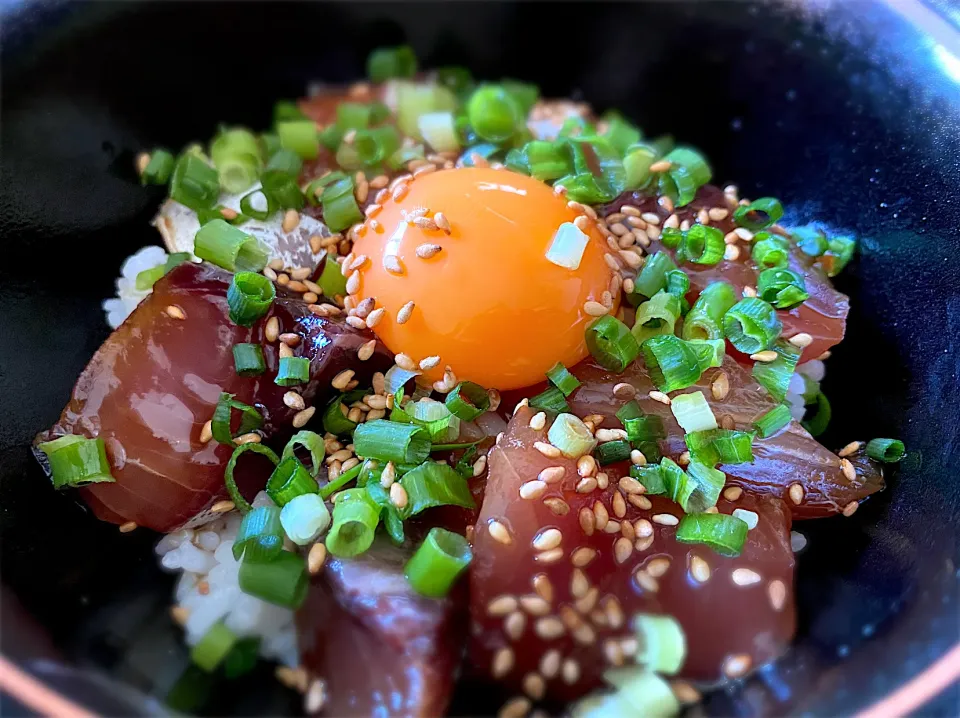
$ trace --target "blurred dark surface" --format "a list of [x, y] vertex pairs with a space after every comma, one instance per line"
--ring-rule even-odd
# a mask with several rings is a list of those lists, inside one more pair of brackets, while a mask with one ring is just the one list
[[[600, 109], [617, 106], [652, 135], [666, 132], [707, 152], [718, 183], [737, 182], [745, 196], [778, 195], [789, 209], [784, 223], [818, 220], [862, 236], [861, 255], [837, 283], [854, 298], [847, 341], [835, 351], [824, 387], [833, 402], [834, 422], [824, 443], [836, 449], [855, 437], [900, 436], [911, 451], [886, 490], [850, 518], [795, 525], [810, 540], [799, 561], [800, 632], [793, 652], [746, 683], [712, 695], [700, 710], [713, 715], [789, 714], [833, 716], [861, 710], [916, 675], [959, 641], [957, 518], [960, 514], [960, 339], [960, 58], [880, 3], [754, 4], [739, 2], [620, 4], [433, 4], [7, 3], [3, 11], [0, 218], [0, 302], [5, 310], [0, 342], [0, 545], [3, 584], [2, 652], [102, 713], [157, 712], [159, 704], [105, 688], [107, 675], [155, 698], [163, 697], [189, 663], [167, 613], [173, 581], [157, 569], [146, 532], [123, 535], [95, 520], [67, 494], [55, 495], [26, 450], [32, 436], [56, 419], [80, 370], [108, 332], [99, 303], [111, 294], [122, 258], [159, 238], [147, 224], [162, 194], [139, 188], [131, 163], [136, 151], [209, 138], [220, 121], [265, 127], [274, 99], [300, 95], [309, 81], [342, 82], [360, 77], [369, 49], [406, 40], [415, 46], [423, 66], [462, 62], [482, 78], [513, 76], [539, 83], [545, 95], [580, 95]], [[297, 703], [263, 668], [254, 678], [220, 689], [204, 713], [289, 713]], [[955, 689], [921, 714], [958, 715]], [[466, 691], [453, 708], [464, 715], [489, 709]], [[35, 662], [39, 657], [75, 665], [79, 674]], [[21, 712], [4, 698], [3, 715]]]

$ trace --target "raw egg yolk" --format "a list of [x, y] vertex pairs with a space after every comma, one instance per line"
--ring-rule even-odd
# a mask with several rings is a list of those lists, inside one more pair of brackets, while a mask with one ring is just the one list
[[545, 372], [558, 362], [570, 367], [586, 357], [585, 328], [594, 318], [583, 309], [586, 302], [617, 302], [608, 294], [614, 273], [605, 258], [608, 248], [594, 221], [579, 222], [589, 239], [577, 270], [559, 266], [545, 257], [561, 224], [574, 222], [579, 214], [546, 184], [522, 174], [485, 168], [459, 168], [422, 174], [390, 194], [380, 210], [370, 216], [353, 247], [354, 258], [367, 256], [359, 271], [359, 287], [354, 301], [375, 298], [375, 307], [386, 310], [374, 330], [391, 351], [408, 355], [416, 362], [439, 356], [436, 367], [425, 372], [430, 379], [442, 378], [445, 365], [451, 367], [457, 378], [504, 390], [525, 387], [543, 381]]

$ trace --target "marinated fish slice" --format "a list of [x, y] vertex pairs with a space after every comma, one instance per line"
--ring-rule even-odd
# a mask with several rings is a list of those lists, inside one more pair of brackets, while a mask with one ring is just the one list
[[[668, 614], [678, 619], [686, 635], [687, 656], [679, 675], [692, 680], [709, 682], [742, 675], [784, 653], [794, 632], [793, 575], [794, 562], [789, 539], [790, 517], [781, 500], [745, 494], [735, 503], [722, 498], [717, 508], [726, 515], [738, 508], [756, 513], [757, 527], [749, 531], [741, 556], [722, 557], [704, 545], [678, 543], [674, 537], [681, 507], [661, 497], [646, 497], [630, 482], [618, 482], [625, 466], [608, 467], [608, 489], [595, 488], [596, 473], [585, 488], [573, 459], [544, 457], [533, 445], [546, 439], [546, 431], [530, 429], [531, 410], [524, 408], [519, 411], [490, 457], [490, 471], [484, 503], [474, 534], [474, 561], [471, 571], [471, 663], [477, 673], [504, 683], [510, 692], [558, 703], [576, 699], [601, 684], [601, 674], [608, 666], [631, 662], [639, 647], [634, 639], [632, 620], [636, 613]], [[520, 488], [554, 466], [564, 468], [563, 478], [532, 494]]]
[[[257, 406], [264, 417], [263, 436], [281, 441], [294, 431], [293, 418], [297, 411], [285, 405], [283, 395], [291, 389], [274, 384], [278, 363], [278, 345], [264, 339], [264, 326], [271, 316], [277, 316], [282, 331], [295, 332], [301, 339], [294, 353], [311, 358], [311, 381], [300, 389], [306, 405], [321, 408], [334, 391], [329, 383], [343, 368], [355, 369], [359, 381], [368, 382], [372, 372], [390, 365], [390, 355], [380, 346], [368, 362], [358, 362], [357, 351], [373, 337], [334, 320], [311, 315], [303, 302], [278, 297], [269, 315], [249, 329], [231, 323], [225, 296], [231, 275], [210, 265], [185, 263], [157, 281], [153, 292], [107, 340], [82, 373], [59, 421], [37, 441], [72, 433], [104, 439], [116, 483], [105, 483], [80, 489], [100, 518], [117, 523], [129, 521], [163, 532], [177, 528], [226, 494], [222, 475], [233, 448], [213, 442], [199, 440], [205, 422], [211, 418], [221, 392], [233, 393], [239, 401]], [[267, 369], [258, 377], [238, 377], [235, 370], [231, 346], [245, 342], [260, 343]], [[175, 306], [185, 318], [173, 318], [167, 310]]]

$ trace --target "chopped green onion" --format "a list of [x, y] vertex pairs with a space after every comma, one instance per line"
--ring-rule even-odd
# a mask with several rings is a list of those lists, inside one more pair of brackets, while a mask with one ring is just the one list
[[280, 357], [279, 362], [278, 374], [275, 379], [275, 383], [280, 386], [293, 386], [307, 383], [309, 381], [310, 365], [310, 360], [305, 357]]
[[578, 379], [573, 375], [569, 371], [562, 363], [559, 362], [546, 372], [547, 379], [561, 391], [564, 396], [568, 396], [581, 385]]
[[347, 177], [328, 186], [324, 191], [321, 200], [323, 211], [323, 219], [330, 229], [335, 232], [340, 232], [347, 229], [352, 225], [363, 221], [363, 216], [357, 204], [354, 194], [353, 178]]
[[814, 437], [818, 436], [825, 431], [832, 417], [832, 411], [831, 406], [826, 396], [821, 391], [816, 397], [814, 413], [806, 418], [801, 422], [803, 427]]
[[684, 439], [693, 459], [707, 465], [749, 463], [753, 461], [752, 445], [753, 435], [747, 432], [734, 430], [719, 429], [686, 433]]
[[605, 670], [602, 677], [617, 688], [613, 693], [592, 694], [580, 700], [573, 708], [573, 718], [609, 718], [613, 716], [641, 716], [645, 718], [670, 718], [680, 715], [682, 711], [680, 704], [669, 683], [659, 676], [640, 666], [633, 665]]
[[317, 493], [318, 489], [317, 483], [298, 459], [294, 455], [281, 460], [280, 464], [275, 468], [266, 485], [266, 492], [278, 507], [282, 507], [294, 498], [307, 493]]
[[324, 412], [322, 420], [324, 430], [329, 433], [339, 436], [344, 436], [353, 432], [357, 425], [356, 423], [348, 419], [346, 408], [343, 402], [343, 396], [342, 394], [329, 403]]
[[656, 673], [668, 675], [675, 675], [683, 665], [686, 655], [686, 643], [683, 629], [674, 617], [667, 615], [636, 614], [633, 621], [633, 628], [639, 642], [639, 649], [635, 659], [637, 663]]
[[666, 292], [674, 296], [679, 300], [681, 313], [684, 314], [691, 308], [685, 297], [690, 288], [690, 279], [686, 272], [680, 269], [668, 271], [666, 277], [667, 281]]
[[402, 147], [389, 156], [386, 162], [388, 167], [395, 170], [399, 170], [403, 168], [411, 161], [424, 159], [425, 155], [425, 151], [423, 145], [416, 145], [411, 147]]
[[262, 156], [268, 160], [277, 152], [281, 149], [279, 136], [274, 133], [262, 133], [259, 139]]
[[260, 506], [254, 508], [244, 515], [236, 538], [232, 548], [234, 558], [238, 561], [243, 557], [245, 561], [256, 562], [270, 561], [276, 558], [283, 549], [284, 539], [280, 516], [281, 512], [278, 506]]
[[642, 466], [631, 465], [630, 470], [630, 476], [638, 480], [644, 487], [647, 494], [654, 495], [663, 495], [667, 493], [667, 489], [663, 474], [658, 464], [647, 464]]
[[774, 309], [770, 304], [756, 297], [746, 297], [727, 311], [723, 318], [724, 335], [738, 351], [749, 355], [768, 349], [782, 332], [782, 324], [778, 318]]
[[672, 166], [668, 172], [660, 175], [660, 193], [675, 199], [676, 205], [681, 207], [686, 205], [694, 199], [699, 188], [709, 183], [712, 177], [712, 172], [705, 159], [699, 152], [687, 147], [676, 147], [665, 156], [664, 160], [669, 161]]
[[331, 520], [330, 513], [323, 499], [315, 492], [300, 494], [284, 504], [280, 512], [280, 521], [286, 536], [298, 546], [305, 546], [315, 541], [329, 527]]
[[310, 160], [317, 159], [320, 145], [316, 125], [312, 120], [294, 120], [277, 123], [276, 130], [280, 140], [282, 148], [293, 151], [301, 158]]
[[620, 154], [605, 138], [595, 135], [568, 138], [564, 141], [571, 148], [573, 155], [575, 175], [560, 179], [557, 183], [567, 187], [569, 197], [574, 200], [591, 204], [595, 204], [601, 201], [611, 201], [624, 189], [626, 178]]
[[691, 386], [697, 382], [701, 374], [697, 353], [689, 343], [673, 335], [660, 335], [645, 341], [641, 348], [650, 377], [660, 390], [666, 393]]
[[426, 397], [416, 402], [409, 403], [406, 408], [408, 416], [412, 423], [424, 427], [429, 433], [431, 442], [436, 443], [448, 442], [456, 439], [460, 431], [461, 420], [456, 416], [442, 403]]
[[235, 323], [242, 326], [251, 326], [259, 319], [267, 314], [276, 296], [276, 290], [274, 284], [264, 275], [253, 272], [243, 271], [235, 273], [228, 288], [227, 297], [230, 319]]
[[578, 269], [589, 241], [589, 237], [573, 223], [568, 222], [560, 225], [554, 235], [551, 243], [545, 255], [546, 259], [556, 265], [574, 271]]
[[687, 467], [686, 473], [695, 487], [684, 502], [680, 502], [685, 512], [694, 513], [705, 511], [716, 504], [726, 480], [725, 473], [693, 459]]
[[525, 163], [529, 169], [529, 174], [539, 180], [547, 182], [558, 179], [572, 172], [572, 158], [566, 146], [562, 143], [539, 140], [532, 140], [524, 145], [522, 152]]
[[259, 272], [266, 265], [269, 254], [266, 248], [254, 237], [231, 225], [222, 219], [216, 219], [202, 226], [195, 236], [194, 252], [198, 257], [230, 271], [240, 271]]
[[672, 258], [665, 252], [658, 252], [648, 257], [635, 282], [635, 289], [633, 294], [641, 295], [650, 298], [654, 296], [660, 291], [666, 289], [668, 271], [678, 269]]
[[666, 438], [666, 431], [662, 420], [659, 416], [653, 415], [628, 418], [622, 421], [627, 432], [628, 441], [633, 444], [638, 444]]
[[343, 491], [334, 505], [331, 527], [325, 542], [328, 550], [332, 555], [344, 558], [349, 558], [363, 553], [372, 545], [382, 508], [371, 499], [366, 489], [356, 488]]
[[161, 264], [154, 267], [140, 271], [136, 276], [135, 281], [135, 288], [139, 291], [146, 291], [151, 289], [157, 280], [164, 276], [165, 272], [165, 265]]
[[711, 340], [691, 340], [687, 341], [688, 346], [693, 350], [697, 358], [697, 362], [701, 372], [705, 371], [708, 368], [721, 366], [723, 362], [723, 358], [725, 354], [725, 343], [723, 339], [715, 339]]
[[355, 453], [362, 458], [374, 458], [385, 462], [392, 461], [397, 464], [419, 464], [428, 458], [430, 449], [430, 437], [428, 432], [418, 425], [400, 423], [382, 419], [378, 419], [358, 425], [354, 432]]
[[292, 436], [284, 448], [281, 457], [282, 461], [294, 456], [296, 447], [301, 446], [311, 454], [312, 470], [311, 474], [314, 478], [319, 474], [325, 454], [325, 445], [322, 437], [318, 434], [312, 431], [306, 430], [301, 430]]
[[514, 97], [501, 86], [495, 85], [483, 85], [474, 91], [467, 103], [466, 110], [471, 127], [480, 138], [495, 143], [503, 143], [513, 137], [523, 125], [524, 115], [521, 106]]
[[771, 268], [761, 272], [757, 279], [757, 288], [758, 296], [779, 309], [788, 309], [800, 303], [809, 298], [803, 277], [799, 274], [791, 270], [783, 268]]
[[399, 509], [392, 503], [389, 493], [380, 483], [378, 474], [376, 479], [368, 481], [365, 486], [371, 500], [381, 507], [380, 518], [391, 540], [398, 545], [402, 545], [405, 540], [405, 531]]
[[168, 255], [164, 269], [164, 274], [168, 273], [173, 269], [183, 263], [191, 261], [191, 255], [187, 252], [177, 252]]
[[679, 246], [677, 250], [677, 262], [688, 261], [703, 265], [716, 265], [724, 256], [725, 245], [722, 232], [716, 227], [698, 224], [694, 224], [690, 229], [684, 232]]
[[591, 452], [598, 443], [593, 434], [579, 418], [572, 414], [562, 412], [554, 421], [548, 431], [548, 438], [550, 443], [558, 448], [566, 456], [570, 458], [578, 458]]
[[625, 189], [632, 190], [638, 189], [647, 184], [651, 175], [650, 168], [656, 161], [659, 154], [656, 148], [646, 143], [638, 143], [627, 148], [623, 160], [625, 176]]
[[748, 525], [740, 519], [731, 515], [707, 513], [689, 513], [682, 518], [676, 532], [676, 539], [683, 543], [705, 544], [722, 556], [731, 557], [739, 556], [743, 549], [748, 533]]
[[237, 343], [232, 349], [236, 373], [240, 376], [254, 376], [262, 374], [265, 370], [265, 363], [263, 353], [261, 348], [258, 344], [246, 343]]
[[302, 168], [302, 161], [298, 155], [291, 150], [285, 149], [279, 149], [269, 160], [261, 176], [262, 191], [269, 196], [279, 208], [286, 209], [292, 208], [298, 210], [303, 207], [305, 199], [297, 182], [297, 178]]
[[836, 276], [849, 262], [852, 258], [856, 248], [856, 240], [850, 237], [840, 236], [829, 240], [828, 244], [829, 248], [820, 259], [820, 263], [826, 272], [830, 277]]
[[643, 417], [644, 413], [639, 404], [636, 400], [630, 400], [623, 405], [616, 413], [615, 415], [626, 428], [626, 421], [635, 418]]
[[439, 527], [432, 527], [425, 540], [404, 567], [404, 574], [413, 589], [419, 594], [434, 598], [441, 598], [447, 595], [457, 578], [467, 567], [472, 559], [472, 552], [466, 539], [460, 535]]
[[455, 95], [448, 89], [439, 85], [423, 84], [408, 82], [399, 82], [397, 86], [397, 125], [403, 134], [411, 137], [418, 138], [418, 117], [426, 113], [447, 110], [451, 111], [457, 109], [459, 103]]
[[444, 112], [433, 112], [420, 115], [418, 119], [418, 129], [425, 142], [437, 152], [458, 151], [461, 146], [455, 125], [453, 113], [449, 111]]
[[328, 499], [335, 493], [339, 491], [345, 486], [359, 477], [362, 472], [364, 464], [358, 464], [347, 471], [342, 473], [335, 479], [329, 482], [320, 489], [319, 494], [324, 500]]
[[345, 173], [339, 170], [327, 173], [318, 178], [311, 180], [304, 191], [308, 203], [312, 206], [317, 206], [325, 188], [331, 184], [347, 177]]
[[448, 89], [460, 97], [469, 90], [473, 83], [473, 77], [469, 69], [461, 66], [444, 66], [436, 69], [437, 82], [442, 86]]
[[529, 404], [532, 408], [549, 412], [555, 414], [569, 412], [569, 407], [562, 392], [558, 389], [554, 387], [549, 387], [543, 392], [533, 397], [529, 400]]
[[685, 232], [677, 228], [669, 227], [664, 227], [661, 232], [660, 242], [666, 247], [670, 249], [678, 249], [684, 237]]
[[684, 471], [681, 467], [668, 457], [664, 457], [660, 462], [659, 469], [666, 491], [666, 495], [673, 501], [684, 507], [697, 487], [696, 483]]
[[639, 129], [626, 120], [617, 112], [610, 111], [604, 114], [603, 120], [607, 123], [608, 127], [604, 134], [604, 136], [617, 151], [624, 154], [630, 146], [636, 144], [641, 140], [642, 134]]
[[[261, 189], [257, 189], [240, 198], [240, 210], [243, 215], [250, 217], [256, 220], [263, 221], [267, 220], [279, 207], [271, 195], [267, 194]], [[259, 209], [254, 206], [254, 200], [258, 198], [263, 198], [259, 203], [265, 209]]]
[[309, 577], [305, 560], [298, 555], [287, 551], [282, 551], [273, 561], [263, 563], [241, 562], [238, 579], [240, 589], [245, 593], [270, 603], [295, 610], [300, 607], [305, 599], [309, 588]]
[[605, 315], [592, 322], [586, 329], [586, 344], [591, 354], [600, 366], [620, 374], [636, 358], [639, 352], [639, 344], [624, 323], [609, 315]]
[[868, 442], [866, 448], [867, 455], [874, 460], [886, 463], [895, 463], [900, 461], [904, 457], [906, 452], [904, 443], [900, 440], [884, 438], [877, 438]]
[[606, 465], [630, 459], [631, 446], [629, 442], [625, 440], [617, 440], [599, 444], [594, 451], [594, 455], [597, 461], [601, 465]]
[[789, 389], [790, 380], [801, 355], [801, 350], [788, 342], [779, 339], [772, 348], [778, 355], [774, 361], [768, 362], [755, 362], [752, 373], [756, 381], [768, 391], [775, 400], [783, 402]]
[[685, 340], [714, 340], [723, 338], [723, 333], [721, 328], [723, 315], [736, 304], [736, 298], [733, 286], [724, 281], [716, 281], [704, 288], [686, 316], [684, 322], [682, 335]]
[[174, 170], [176, 161], [173, 155], [168, 151], [161, 149], [156, 149], [150, 155], [149, 161], [140, 177], [142, 185], [150, 184], [157, 185], [163, 185], [167, 184]]
[[213, 672], [226, 657], [237, 642], [237, 636], [222, 623], [218, 622], [211, 626], [197, 644], [191, 648], [191, 659], [193, 663], [208, 673]]
[[226, 467], [224, 477], [227, 490], [230, 497], [239, 511], [243, 513], [249, 512], [252, 508], [251, 504], [243, 497], [236, 484], [234, 473], [236, 465], [241, 455], [249, 450], [267, 457], [275, 466], [279, 463], [279, 457], [267, 446], [257, 443], [247, 443], [236, 447]]
[[[233, 437], [254, 431], [263, 425], [263, 417], [255, 408], [234, 399], [232, 394], [221, 393], [215, 408], [211, 424], [213, 438], [220, 443], [233, 445]], [[233, 433], [232, 426], [232, 412], [235, 409], [241, 412], [241, 418], [238, 430]]]
[[773, 435], [785, 427], [791, 422], [792, 418], [789, 408], [784, 404], [779, 404], [770, 410], [755, 421], [754, 426], [761, 438], [767, 438]]
[[754, 232], [761, 230], [779, 221], [783, 215], [783, 207], [778, 199], [770, 197], [761, 197], [746, 205], [740, 206], [735, 210], [733, 218], [737, 225], [744, 227]]
[[636, 340], [640, 344], [652, 337], [664, 334], [673, 334], [676, 322], [679, 318], [681, 311], [680, 301], [677, 296], [661, 290], [654, 297], [638, 306], [635, 323], [631, 331]]
[[188, 151], [183, 153], [178, 160], [172, 174], [170, 182], [170, 197], [176, 201], [196, 211], [212, 207], [218, 199], [220, 187], [217, 171], [202, 158], [196, 154]]
[[274, 103], [272, 116], [274, 124], [285, 121], [296, 120], [301, 120], [306, 118], [295, 101], [287, 100], [279, 100]]
[[239, 639], [223, 661], [224, 676], [228, 679], [236, 679], [252, 671], [258, 661], [261, 641], [260, 636]]
[[67, 487], [73, 488], [95, 483], [111, 483], [116, 481], [111, 473], [103, 439], [99, 437], [91, 439], [75, 435], [66, 435], [50, 441], [41, 443], [36, 447], [47, 456], [50, 469], [50, 477], [55, 489], [61, 489]]
[[395, 78], [410, 78], [415, 75], [417, 68], [417, 59], [413, 50], [408, 44], [395, 47], [379, 48], [370, 54], [367, 61], [367, 75], [372, 82], [379, 83]]
[[335, 261], [329, 254], [325, 258], [322, 272], [317, 282], [321, 288], [323, 295], [329, 299], [334, 299], [338, 296], [343, 297], [347, 295], [346, 286], [346, 277], [343, 276], [340, 264]]
[[255, 135], [248, 130], [240, 128], [222, 130], [211, 144], [210, 155], [217, 170], [220, 185], [226, 193], [236, 194], [245, 190], [255, 183], [262, 168], [259, 144]]
[[717, 421], [709, 404], [701, 391], [693, 392], [672, 397], [670, 408], [679, 425], [685, 432], [706, 431], [718, 428]]
[[761, 267], [775, 268], [788, 266], [790, 252], [789, 245], [784, 238], [764, 232], [756, 235], [752, 250], [752, 258]]
[[378, 166], [400, 148], [401, 141], [398, 131], [393, 126], [385, 126], [355, 131], [355, 137], [351, 143], [342, 142], [337, 150], [336, 157], [337, 163], [344, 169], [353, 171], [362, 167], [373, 168]]
[[490, 403], [489, 395], [485, 389], [476, 383], [464, 381], [458, 384], [453, 391], [448, 394], [445, 400], [445, 404], [452, 414], [464, 421], [472, 421], [489, 409]]
[[464, 478], [448, 465], [427, 461], [403, 475], [400, 481], [408, 496], [408, 503], [401, 511], [401, 517], [405, 519], [417, 514], [428, 508], [439, 506], [451, 505], [474, 509], [475, 505], [469, 486]]
[[810, 257], [819, 257], [827, 251], [828, 247], [827, 237], [820, 229], [812, 225], [801, 227], [797, 227], [791, 231], [791, 237], [803, 253]]

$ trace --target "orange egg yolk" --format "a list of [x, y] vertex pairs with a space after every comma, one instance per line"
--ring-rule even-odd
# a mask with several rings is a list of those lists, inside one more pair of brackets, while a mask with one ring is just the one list
[[[605, 258], [607, 245], [592, 219], [582, 226], [589, 239], [577, 270], [554, 265], [546, 256], [559, 226], [576, 221], [578, 213], [548, 186], [536, 179], [509, 171], [480, 168], [459, 168], [429, 173], [413, 178], [404, 190], [393, 193], [367, 223], [353, 247], [354, 257], [366, 256], [355, 301], [374, 297], [376, 307], [386, 311], [374, 330], [391, 351], [408, 355], [416, 362], [439, 356], [438, 364], [424, 373], [431, 379], [442, 378], [445, 365], [451, 367], [457, 378], [504, 390], [526, 387], [544, 380], [544, 373], [559, 361], [569, 367], [586, 357], [585, 328], [595, 318], [586, 313], [584, 303], [606, 301], [614, 273]], [[414, 302], [408, 318], [401, 323], [397, 315], [408, 302]]]

